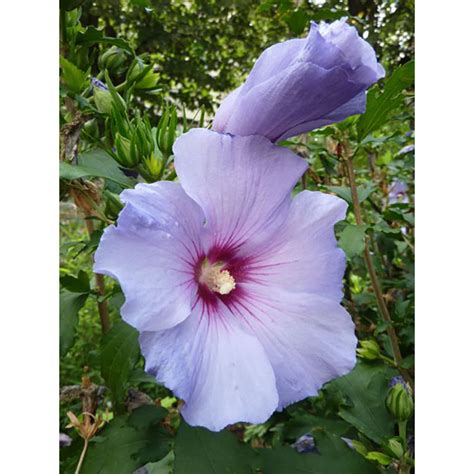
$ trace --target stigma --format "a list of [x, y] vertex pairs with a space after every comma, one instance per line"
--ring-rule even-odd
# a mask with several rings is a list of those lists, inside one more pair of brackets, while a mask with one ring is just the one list
[[207, 286], [212, 291], [223, 295], [227, 295], [236, 288], [236, 284], [235, 280], [228, 270], [223, 270], [223, 264], [218, 264], [210, 265], [206, 262], [202, 265], [199, 281]]

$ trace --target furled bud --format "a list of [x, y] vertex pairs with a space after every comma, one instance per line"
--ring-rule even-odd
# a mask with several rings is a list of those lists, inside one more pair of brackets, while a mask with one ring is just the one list
[[127, 77], [127, 82], [134, 82], [134, 87], [137, 89], [152, 89], [156, 87], [158, 80], [158, 74], [153, 72], [153, 66], [145, 64], [140, 58], [137, 58], [134, 63], [129, 70]]
[[90, 137], [95, 138], [93, 139], [99, 140], [100, 137], [99, 132], [99, 128], [97, 122], [97, 121], [94, 117], [94, 119], [88, 121], [84, 123], [83, 128], [84, 133], [85, 133]]
[[359, 357], [370, 360], [374, 360], [379, 359], [381, 354], [379, 346], [375, 340], [365, 340], [360, 342], [361, 348], [357, 348], [357, 353]]
[[120, 211], [123, 209], [124, 205], [121, 201], [118, 195], [107, 190], [106, 189], [103, 193], [105, 198], [106, 206], [105, 210], [106, 216], [114, 220], [116, 219]]
[[91, 82], [92, 84], [94, 101], [97, 108], [100, 113], [110, 114], [112, 111], [112, 105], [113, 99], [107, 87], [103, 82], [96, 78], [93, 78]]
[[172, 153], [172, 149], [175, 139], [176, 135], [177, 123], [177, 114], [175, 106], [170, 108], [166, 108], [163, 113], [158, 124], [156, 132], [156, 141], [159, 148], [166, 160]]
[[125, 137], [118, 133], [116, 133], [114, 142], [116, 151], [115, 156], [116, 160], [124, 167], [128, 168], [132, 168], [137, 165], [139, 160], [136, 157], [134, 153], [132, 156], [131, 149], [131, 143], [129, 139]]
[[139, 169], [141, 175], [145, 178], [147, 182], [151, 183], [159, 180], [162, 174], [163, 170], [163, 162], [155, 153], [151, 153], [148, 157], [146, 157], [141, 161]]
[[127, 56], [126, 52], [122, 49], [116, 46], [112, 46], [103, 53], [100, 57], [98, 62], [100, 69], [106, 69], [113, 73], [119, 73], [124, 70], [123, 66], [127, 60]]
[[398, 376], [392, 379], [389, 386], [391, 387], [387, 396], [386, 403], [387, 408], [392, 415], [396, 417], [400, 421], [408, 420], [412, 416], [414, 408], [414, 404], [411, 390], [402, 377]]
[[401, 442], [397, 439], [395, 438], [390, 438], [387, 443], [388, 447], [393, 454], [396, 458], [400, 458], [403, 456], [404, 452], [403, 446]]

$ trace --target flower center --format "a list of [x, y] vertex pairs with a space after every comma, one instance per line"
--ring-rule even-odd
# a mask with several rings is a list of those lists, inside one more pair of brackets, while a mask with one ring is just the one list
[[236, 284], [235, 280], [228, 270], [223, 270], [223, 264], [218, 264], [210, 265], [205, 262], [201, 269], [201, 274], [199, 280], [201, 283], [206, 284], [209, 289], [222, 295], [226, 295], [236, 288]]

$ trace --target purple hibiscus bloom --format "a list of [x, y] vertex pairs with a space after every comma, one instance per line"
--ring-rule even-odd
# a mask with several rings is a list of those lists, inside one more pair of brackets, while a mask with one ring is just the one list
[[274, 45], [264, 51], [255, 64], [244, 84], [229, 94], [218, 109], [213, 125], [214, 130], [243, 136], [256, 134], [265, 136], [275, 142], [342, 120], [352, 115], [364, 113], [366, 104], [366, 89], [385, 75], [384, 69], [377, 61], [373, 48], [357, 34], [357, 30], [346, 23], [346, 18], [330, 24], [312, 22], [308, 37], [304, 39], [294, 39]]
[[403, 203], [408, 203], [409, 201], [408, 191], [408, 187], [406, 183], [402, 181], [398, 180], [394, 180], [391, 184], [388, 191], [388, 204]]
[[337, 247], [333, 225], [345, 217], [347, 206], [342, 199], [322, 193], [305, 191], [292, 198], [292, 189], [307, 167], [305, 161], [287, 149], [275, 146], [263, 136], [240, 137], [220, 134], [206, 129], [194, 129], [179, 138], [174, 145], [175, 164], [180, 183], [162, 181], [152, 184], [140, 184], [133, 190], [124, 190], [120, 197], [126, 205], [119, 215], [117, 226], [110, 226], [105, 230], [95, 257], [94, 271], [111, 276], [120, 281], [126, 300], [121, 312], [123, 319], [141, 332], [139, 339], [147, 370], [185, 402], [182, 413], [187, 422], [217, 431], [234, 422], [262, 423], [275, 411], [316, 393], [324, 383], [351, 370], [355, 363], [356, 338], [351, 317], [340, 304], [345, 260], [344, 252]]

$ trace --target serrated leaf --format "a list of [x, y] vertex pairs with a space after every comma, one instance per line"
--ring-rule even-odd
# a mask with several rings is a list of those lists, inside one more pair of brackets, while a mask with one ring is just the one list
[[60, 62], [62, 73], [62, 78], [64, 82], [68, 89], [75, 93], [80, 93], [86, 85], [86, 81], [89, 71], [85, 72], [81, 70], [75, 65], [69, 61], [65, 58], [61, 56], [60, 58]]
[[[349, 187], [341, 186], [327, 186], [328, 190], [335, 193], [339, 197], [340, 197], [350, 204], [353, 203], [351, 190]], [[375, 186], [367, 185], [361, 185], [357, 187], [358, 198], [360, 203], [367, 199], [370, 195], [376, 188]]]
[[109, 37], [104, 35], [104, 31], [98, 29], [93, 26], [89, 26], [82, 32], [78, 32], [76, 42], [79, 45], [89, 46], [96, 43], [109, 44], [114, 45], [134, 55], [134, 50], [127, 41], [122, 38], [113, 37]]
[[240, 442], [229, 431], [213, 432], [206, 429], [197, 427], [191, 427], [182, 420], [177, 435], [175, 445], [175, 461], [174, 474], [248, 474], [252, 472], [252, 467], [257, 458], [257, 454], [247, 445]]
[[111, 390], [114, 401], [118, 408], [122, 407], [126, 384], [139, 355], [138, 332], [133, 328], [119, 319], [103, 338], [101, 345], [101, 374], [105, 381], [108, 388]]
[[289, 13], [284, 16], [284, 20], [292, 32], [297, 35], [301, 34], [307, 28], [309, 18], [307, 14], [304, 10], [298, 9]]
[[174, 459], [175, 459], [173, 450], [169, 452], [167, 456], [160, 461], [156, 463], [148, 463], [145, 467], [147, 474], [173, 474]]
[[161, 425], [161, 421], [168, 413], [163, 408], [151, 405], [136, 408], [131, 414], [115, 417], [91, 442], [80, 474], [130, 474], [145, 464], [162, 459], [170, 450], [170, 436]]
[[389, 381], [395, 372], [385, 366], [362, 363], [358, 363], [355, 369], [349, 374], [331, 382], [348, 397], [352, 405], [347, 407], [341, 407], [339, 414], [342, 418], [378, 444], [382, 444], [383, 438], [393, 436], [395, 422], [385, 407], [385, 401], [389, 388]]
[[78, 155], [78, 165], [72, 165], [68, 163], [60, 162], [60, 178], [68, 180], [72, 180], [87, 177], [95, 177], [108, 179], [118, 184], [124, 188], [128, 188], [133, 185], [133, 181], [124, 174], [120, 169], [116, 161], [104, 151], [99, 149], [95, 149]]
[[78, 312], [84, 305], [88, 297], [88, 293], [82, 293], [72, 292], [65, 289], [60, 290], [60, 355], [64, 356], [72, 345], [73, 344], [78, 318]]
[[341, 248], [343, 249], [346, 254], [347, 258], [351, 258], [362, 253], [365, 247], [365, 232], [368, 226], [364, 225], [356, 225], [348, 224], [343, 230], [340, 235], [338, 243]]
[[89, 277], [87, 273], [82, 270], [79, 272], [77, 277], [70, 275], [66, 275], [60, 278], [61, 286], [69, 291], [76, 293], [86, 293], [90, 292], [90, 286]]
[[272, 449], [259, 449], [262, 460], [261, 467], [264, 474], [328, 474], [332, 473], [357, 474], [368, 474], [377, 473], [376, 467], [367, 461], [354, 450], [350, 449], [340, 437], [334, 434], [318, 433], [315, 438], [316, 445], [319, 453], [308, 453], [300, 454], [290, 447], [286, 446], [279, 447]]
[[400, 67], [386, 80], [384, 89], [382, 93], [377, 93], [375, 89], [371, 89], [367, 96], [367, 103], [366, 112], [358, 119], [357, 128], [359, 141], [362, 141], [367, 135], [380, 127], [389, 119], [392, 112], [401, 105], [403, 98], [401, 92], [412, 85], [414, 80], [414, 61], [410, 61]]

